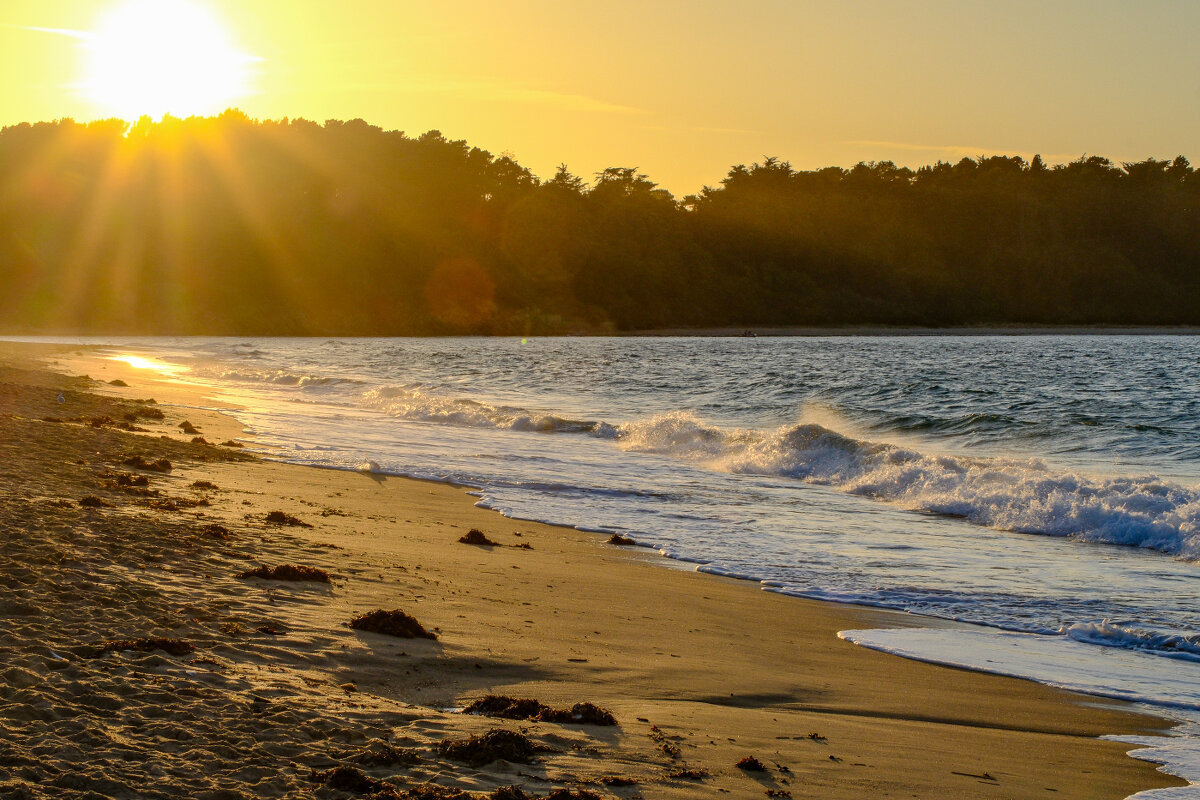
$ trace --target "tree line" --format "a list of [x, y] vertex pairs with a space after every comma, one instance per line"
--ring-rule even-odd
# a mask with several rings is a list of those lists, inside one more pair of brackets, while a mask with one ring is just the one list
[[1016, 157], [983, 156], [911, 170], [886, 161], [806, 171], [775, 158], [733, 167], [717, 186], [677, 199], [636, 168], [610, 167], [586, 180], [563, 167], [541, 179], [508, 155], [497, 156], [432, 130], [415, 138], [361, 121], [253, 120], [233, 110], [208, 118], [20, 124], [0, 129], [0, 332], [282, 335], [542, 334], [699, 326], [1061, 324], [1200, 324], [1200, 176], [1184, 157], [1119, 164], [1095, 155], [1056, 165]]

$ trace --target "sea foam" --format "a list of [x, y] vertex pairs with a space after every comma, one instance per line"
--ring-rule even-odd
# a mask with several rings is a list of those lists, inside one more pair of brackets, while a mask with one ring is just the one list
[[707, 423], [691, 412], [675, 411], [617, 424], [490, 404], [407, 386], [369, 390], [361, 398], [367, 406], [407, 420], [545, 434], [582, 434], [615, 441], [622, 449], [696, 462], [718, 471], [739, 474], [779, 476], [833, 487], [841, 491], [889, 502], [911, 510], [960, 517], [978, 525], [1017, 532], [1069, 537], [1083, 541], [1148, 548], [1192, 560], [1200, 559], [1200, 490], [1150, 475], [1103, 477], [1052, 469], [1043, 460], [976, 457], [923, 451], [917, 447], [861, 439], [810, 421], [767, 430], [725, 428]]

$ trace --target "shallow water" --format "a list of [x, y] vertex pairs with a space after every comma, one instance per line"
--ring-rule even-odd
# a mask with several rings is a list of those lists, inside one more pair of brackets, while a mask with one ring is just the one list
[[[483, 504], [513, 516], [623, 533], [705, 570], [761, 581], [770, 591], [900, 609], [1014, 632], [988, 659], [1012, 662], [1008, 671], [1054, 684], [1077, 681], [1077, 653], [1092, 654], [1131, 700], [1200, 710], [1200, 697], [1188, 694], [1200, 667], [1200, 487], [1200, 338], [1183, 336], [921, 336], [741, 339], [147, 339], [112, 341], [188, 367], [187, 379], [209, 383], [248, 409], [237, 414], [254, 431], [256, 444], [291, 462], [352, 469], [372, 461], [378, 470], [475, 486]], [[858, 633], [863, 644], [956, 664], [978, 648], [976, 640], [943, 631], [934, 637], [899, 640]]]

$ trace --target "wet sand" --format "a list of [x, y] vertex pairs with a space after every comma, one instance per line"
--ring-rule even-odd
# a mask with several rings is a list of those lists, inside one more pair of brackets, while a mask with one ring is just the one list
[[[913, 617], [774, 595], [747, 583], [668, 567], [649, 550], [608, 545], [603, 536], [512, 520], [475, 507], [464, 490], [446, 485], [265, 462], [220, 444], [241, 434], [235, 418], [181, 406], [214, 405], [195, 390], [80, 350], [0, 344], [0, 676], [0, 797], [296, 798], [521, 796], [682, 798], [726, 794], [733, 797], [1122, 798], [1141, 789], [1181, 784], [1098, 735], [1162, 729], [1162, 721], [1130, 712], [1130, 707], [1011, 679], [927, 665], [857, 648], [836, 638], [837, 630], [913, 624]], [[456, 711], [488, 693], [532, 699], [562, 710], [586, 701], [613, 712], [617, 726], [487, 718]], [[519, 733], [537, 749], [525, 762], [468, 763], [443, 743], [494, 729]], [[376, 609], [403, 610], [438, 637], [403, 639], [349, 628], [350, 620]], [[304, 565], [328, 572], [330, 583], [241, 577], [248, 569]], [[498, 544], [480, 546], [457, 542], [474, 528]], [[750, 755], [766, 768], [749, 772], [734, 765]], [[30, 356], [51, 362], [48, 370], [30, 365]]]

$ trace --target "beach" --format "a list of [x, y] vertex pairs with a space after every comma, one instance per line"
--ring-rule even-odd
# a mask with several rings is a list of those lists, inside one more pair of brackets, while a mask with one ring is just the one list
[[[731, 797], [1122, 798], [1141, 790], [1184, 784], [1098, 736], [1162, 730], [1166, 723], [1123, 704], [1063, 692], [1030, 682], [925, 664], [867, 650], [837, 639], [838, 630], [917, 625], [910, 615], [764, 593], [756, 584], [682, 569], [648, 549], [610, 545], [606, 536], [511, 519], [478, 507], [463, 488], [396, 477], [262, 461], [231, 445], [242, 433], [235, 408], [221, 415], [197, 387], [158, 379], [85, 349], [5, 344], [0, 352], [0, 465], [6, 490], [0, 497], [0, 577], [4, 579], [1, 797], [343, 797], [352, 793], [447, 798], [517, 786], [527, 795], [688, 798], [727, 792]], [[494, 718], [458, 712], [485, 694], [534, 699], [558, 710], [589, 702], [612, 712], [617, 726]], [[440, 744], [493, 730], [520, 732], [537, 750], [524, 763], [460, 761]], [[350, 620], [377, 609], [405, 611], [438, 638], [399, 638], [349, 628]], [[249, 570], [284, 565], [324, 569], [330, 582], [239, 577]], [[366, 778], [355, 793], [337, 787], [350, 768]], [[473, 529], [495, 544], [459, 543]], [[762, 770], [736, 767], [752, 756]]]

